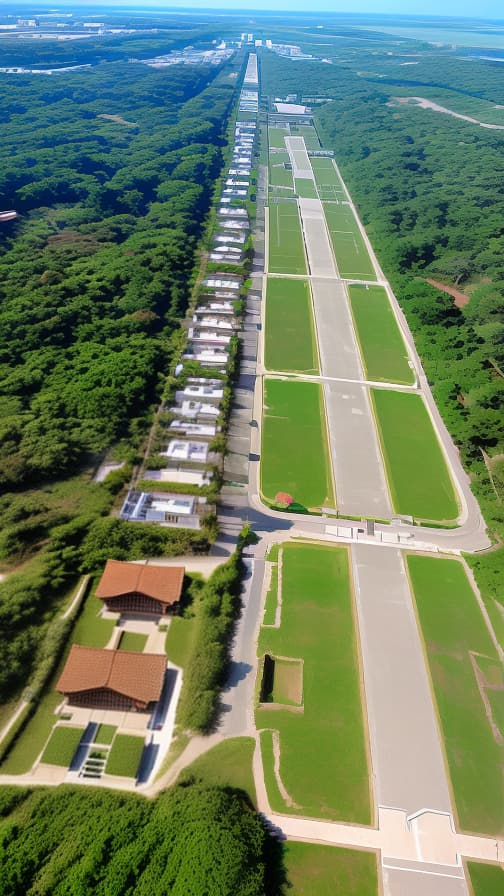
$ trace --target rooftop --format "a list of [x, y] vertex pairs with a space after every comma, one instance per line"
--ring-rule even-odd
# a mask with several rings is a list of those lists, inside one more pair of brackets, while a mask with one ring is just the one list
[[108, 560], [96, 591], [96, 596], [101, 599], [109, 599], [131, 593], [141, 594], [159, 601], [166, 605], [170, 605], [177, 602], [180, 598], [185, 570], [184, 567], [170, 567], [140, 564], [114, 560]]
[[128, 697], [142, 705], [159, 700], [163, 685], [167, 658], [159, 654], [149, 654], [116, 650], [99, 649], [80, 646], [73, 644], [63, 671], [57, 684], [57, 690], [62, 693], [69, 694], [85, 691], [106, 688]]

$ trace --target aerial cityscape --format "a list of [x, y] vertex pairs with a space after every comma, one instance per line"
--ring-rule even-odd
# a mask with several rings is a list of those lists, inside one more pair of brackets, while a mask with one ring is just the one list
[[440, 14], [347, 11], [226, 7], [81, 3], [56, 8], [26, 1], [0, 8], [1, 157], [0, 202], [1, 333], [0, 530], [0, 896], [137, 896], [498, 896], [504, 884], [504, 20], [456, 17], [449, 5]]

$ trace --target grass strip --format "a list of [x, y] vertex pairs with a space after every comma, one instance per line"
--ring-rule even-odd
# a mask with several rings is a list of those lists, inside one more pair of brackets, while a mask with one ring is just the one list
[[214, 747], [197, 759], [183, 771], [179, 778], [179, 782], [195, 780], [200, 781], [207, 786], [231, 787], [236, 788], [245, 792], [253, 805], [256, 805], [256, 795], [252, 765], [255, 746], [255, 739], [251, 737], [237, 737], [228, 739]]
[[385, 288], [378, 286], [350, 285], [349, 290], [350, 303], [357, 336], [363, 359], [366, 378], [372, 380], [403, 384], [413, 384], [414, 375], [408, 361], [408, 353]]
[[318, 373], [316, 340], [311, 305], [311, 299], [308, 282], [303, 280], [276, 278], [268, 278], [266, 296], [265, 349], [265, 364], [268, 370], [295, 372]]
[[293, 201], [281, 201], [272, 203], [269, 207], [269, 271], [273, 273], [306, 274], [306, 264], [303, 239], [297, 203]]
[[353, 277], [374, 280], [376, 276], [373, 265], [352, 209], [348, 204], [329, 202], [324, 202], [324, 211], [328, 228], [334, 251], [339, 272], [344, 277]]
[[111, 744], [114, 738], [117, 728], [116, 726], [103, 723], [99, 725], [95, 734], [94, 741], [95, 744], [99, 744], [106, 745]]
[[474, 896], [500, 896], [504, 891], [504, 867], [500, 865], [472, 862], [467, 862], [467, 866]]
[[53, 731], [42, 755], [41, 762], [57, 766], [68, 767], [71, 763], [81, 739], [85, 729], [66, 726], [57, 726]]
[[105, 771], [107, 774], [133, 778], [136, 778], [138, 771], [144, 747], [144, 738], [132, 735], [118, 734], [115, 738], [109, 753]]
[[266, 595], [265, 608], [262, 623], [264, 625], [273, 625], [276, 617], [276, 611], [278, 600], [278, 564], [272, 565], [270, 586]]
[[321, 387], [313, 383], [266, 379], [265, 384], [264, 418], [262, 432], [261, 489], [267, 500], [273, 502], [277, 493], [286, 492], [293, 496], [298, 509], [334, 506]]
[[378, 896], [378, 872], [377, 857], [375, 853], [362, 850], [348, 849], [317, 844], [289, 841], [284, 845], [284, 858], [291, 896], [333, 896], [338, 893], [347, 896]]
[[294, 182], [295, 186], [295, 191], [299, 197], [306, 198], [311, 198], [318, 199], [318, 194], [314, 183], [311, 179], [305, 178], [295, 178]]
[[[259, 729], [274, 728], [280, 732], [280, 776], [290, 798], [296, 805], [282, 809], [292, 813], [365, 824], [371, 823], [371, 813], [364, 720], [361, 702], [359, 664], [355, 630], [347, 548], [285, 544], [283, 552], [282, 624], [279, 629], [260, 629], [259, 653], [303, 659], [303, 693], [304, 713], [281, 709], [257, 709], [256, 724]], [[269, 752], [263, 756], [267, 788], [271, 780], [271, 756]]]
[[[279, 789], [274, 771], [273, 734], [271, 730], [262, 730], [260, 733], [260, 740], [261, 752], [263, 763], [264, 778], [268, 797], [268, 801], [273, 812], [284, 814], [289, 810], [284, 801]], [[272, 724], [275, 724], [276, 713], [271, 720]]]
[[441, 724], [452, 785], [460, 826], [465, 830], [494, 836], [503, 830], [502, 793], [497, 784], [502, 768], [503, 752], [492, 729], [483, 697], [490, 697], [493, 687], [504, 687], [504, 680], [498, 656], [463, 566], [458, 560], [416, 556], [408, 556], [407, 561]]
[[458, 506], [452, 482], [437, 436], [422, 397], [416, 394], [386, 390], [370, 389], [389, 483], [393, 506], [396, 512], [405, 515], [411, 515], [420, 520], [443, 522], [452, 522], [458, 515]]
[[129, 631], [124, 631], [121, 636], [118, 650], [125, 651], [144, 652], [143, 651], [147, 642], [148, 636], [145, 634]]

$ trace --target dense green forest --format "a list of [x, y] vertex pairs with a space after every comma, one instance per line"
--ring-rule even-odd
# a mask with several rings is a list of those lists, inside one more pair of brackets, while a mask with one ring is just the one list
[[272, 896], [281, 892], [278, 853], [245, 795], [229, 788], [207, 787], [197, 783], [177, 786], [151, 802], [134, 795], [124, 795], [106, 791], [66, 787], [50, 791], [42, 789], [33, 792], [4, 787], [0, 795], [0, 852], [2, 869], [1, 896], [77, 896], [109, 896], [115, 894], [142, 896], [200, 896], [204, 893], [222, 896]]
[[[122, 558], [206, 548], [208, 534], [173, 530], [130, 532], [124, 522], [104, 519], [131, 469], [129, 465], [100, 484], [91, 482], [92, 472], [111, 445], [119, 459], [132, 462], [181, 339], [180, 320], [184, 316], [198, 264], [197, 249], [226, 151], [228, 118], [236, 97], [236, 79], [242, 60], [223, 67], [176, 67], [163, 71], [119, 63], [42, 79], [29, 76], [3, 77], [0, 146], [0, 208], [16, 208], [20, 217], [0, 230], [0, 327], [3, 335], [0, 358], [1, 408], [0, 435], [0, 507], [4, 524], [0, 538], [0, 563], [22, 566], [0, 585], [0, 690], [3, 701], [27, 679], [38, 653], [43, 652], [43, 635], [75, 576], [111, 555]], [[111, 529], [105, 542], [103, 527]]]

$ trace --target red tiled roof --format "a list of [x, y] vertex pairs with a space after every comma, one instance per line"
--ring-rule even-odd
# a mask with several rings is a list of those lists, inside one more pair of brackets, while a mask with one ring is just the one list
[[66, 694], [105, 688], [126, 696], [139, 703], [146, 704], [159, 699], [163, 684], [166, 667], [166, 657], [159, 654], [149, 654], [125, 651], [100, 649], [72, 645], [68, 658], [57, 685], [57, 691]]
[[170, 605], [179, 601], [181, 594], [185, 568], [181, 567], [160, 566], [112, 560], [108, 560], [103, 574], [96, 590], [96, 597], [106, 600], [132, 593], [137, 593], [156, 600], [166, 605]]

